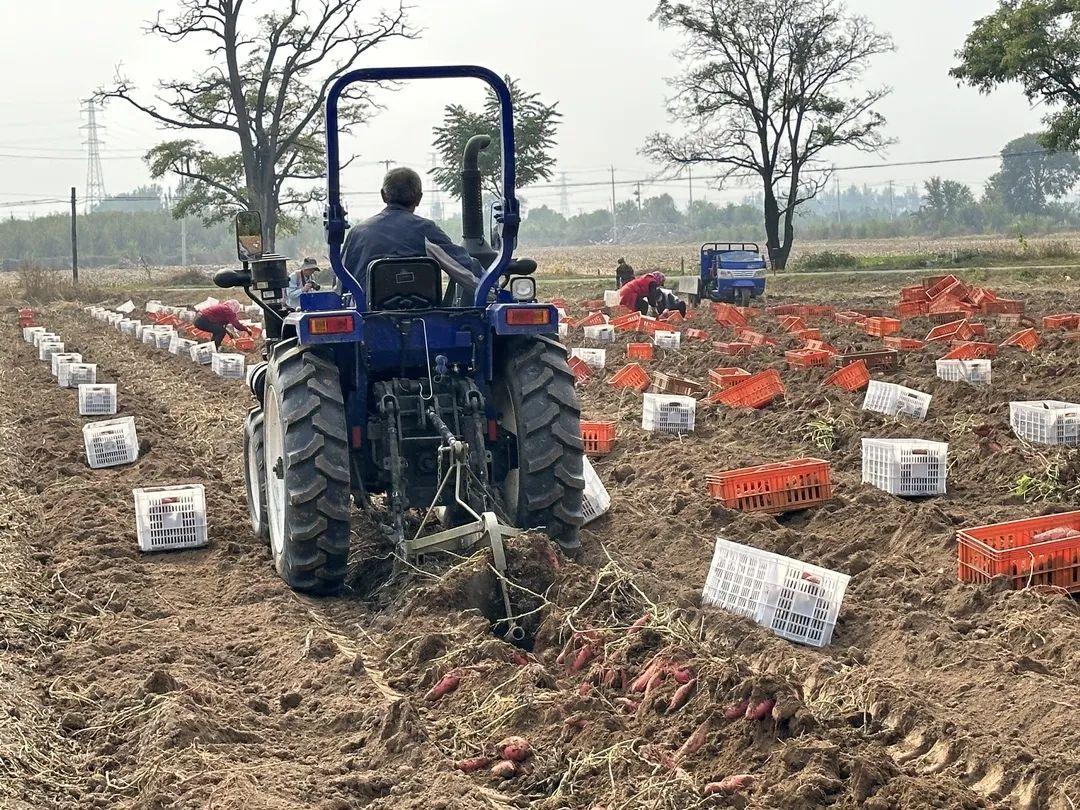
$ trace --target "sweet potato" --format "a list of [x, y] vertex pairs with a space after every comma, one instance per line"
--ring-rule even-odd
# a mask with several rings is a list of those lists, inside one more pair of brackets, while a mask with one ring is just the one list
[[618, 679], [618, 674], [615, 669], [607, 668], [602, 673], [599, 680], [601, 687], [610, 688], [614, 686]]
[[624, 713], [631, 714], [636, 712], [639, 706], [638, 702], [626, 697], [616, 698], [614, 702], [622, 708]]
[[707, 717], [698, 726], [678, 750], [675, 755], [675, 762], [677, 763], [689, 756], [697, 752], [706, 742], [711, 723], [711, 717]]
[[702, 792], [706, 796], [721, 794], [732, 794], [746, 789], [753, 786], [755, 782], [755, 777], [750, 774], [740, 774], [727, 777], [720, 781], [708, 783]]
[[660, 665], [658, 658], [654, 657], [646, 666], [639, 676], [631, 683], [630, 691], [635, 692], [644, 692], [655, 672], [659, 669]]
[[761, 720], [765, 718], [769, 715], [776, 703], [775, 699], [767, 699], [756, 704], [748, 705], [745, 714], [745, 718], [753, 720]]
[[504, 739], [497, 744], [497, 749], [503, 758], [516, 762], [522, 762], [531, 755], [531, 744], [526, 738], [518, 736], [511, 736]]
[[586, 666], [595, 654], [595, 650], [591, 644], [585, 644], [578, 652], [569, 668], [571, 672], [577, 672]]
[[587, 719], [578, 715], [567, 717], [564, 721], [564, 726], [581, 730], [587, 725]]
[[529, 662], [527, 655], [519, 650], [512, 650], [509, 654], [510, 661], [520, 666], [526, 666]]
[[555, 660], [556, 665], [560, 667], [564, 666], [567, 662], [567, 660], [570, 656], [574, 639], [572, 636], [564, 644]]
[[747, 711], [750, 701], [745, 699], [731, 704], [723, 710], [723, 717], [728, 720], [735, 720], [744, 716]]
[[668, 713], [676, 711], [686, 703], [693, 691], [696, 685], [696, 680], [692, 679], [679, 687], [672, 696], [667, 709]]
[[518, 769], [517, 765], [514, 761], [508, 760], [501, 760], [493, 765], [490, 770], [491, 775], [499, 779], [507, 780], [517, 775]]
[[581, 682], [579, 686], [578, 691], [579, 696], [584, 697], [588, 696], [592, 692], [593, 687], [592, 683], [586, 680]]
[[476, 756], [459, 761], [455, 766], [456, 769], [466, 773], [472, 773], [476, 771], [489, 766], [493, 761], [491, 757], [483, 756]]
[[681, 684], [685, 684], [694, 678], [694, 671], [688, 667], [677, 667], [672, 670], [672, 674], [675, 681]]
[[640, 617], [628, 628], [627, 633], [629, 636], [641, 631], [651, 620], [651, 617], [649, 613], [645, 613]]
[[454, 691], [459, 686], [461, 679], [459, 675], [452, 673], [448, 673], [441, 678], [425, 695], [425, 700], [431, 702], [437, 701], [442, 697]]

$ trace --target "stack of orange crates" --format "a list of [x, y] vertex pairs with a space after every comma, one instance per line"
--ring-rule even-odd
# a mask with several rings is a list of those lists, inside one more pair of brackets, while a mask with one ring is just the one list
[[709, 400], [715, 404], [723, 404], [730, 407], [759, 408], [766, 406], [785, 393], [784, 387], [778, 372], [774, 369], [769, 369], [741, 380], [727, 389], [719, 392]]

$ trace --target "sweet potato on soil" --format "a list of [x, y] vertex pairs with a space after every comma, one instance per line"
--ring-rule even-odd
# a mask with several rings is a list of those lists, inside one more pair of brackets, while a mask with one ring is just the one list
[[678, 762], [695, 753], [705, 744], [711, 723], [711, 717], [707, 717], [698, 726], [678, 750], [675, 755], [675, 761]]
[[776, 702], [774, 699], [767, 699], [756, 704], [748, 705], [745, 714], [745, 718], [753, 720], [761, 720], [769, 716]]
[[651, 620], [651, 616], [648, 612], [639, 617], [628, 629], [626, 634], [632, 635], [642, 630]]
[[679, 687], [672, 696], [667, 708], [668, 713], [676, 711], [686, 703], [693, 691], [696, 685], [696, 680], [692, 679]]
[[522, 762], [528, 758], [532, 753], [531, 744], [527, 739], [519, 736], [511, 736], [504, 739], [497, 744], [497, 749], [503, 758], [516, 762]]
[[569, 668], [571, 672], [577, 672], [584, 668], [593, 657], [596, 652], [591, 644], [585, 644], [578, 652]]
[[456, 769], [466, 773], [472, 773], [476, 771], [489, 766], [493, 761], [492, 757], [484, 756], [475, 756], [459, 761], [455, 766]]
[[442, 697], [452, 692], [459, 686], [461, 679], [459, 675], [452, 673], [448, 673], [441, 678], [425, 695], [425, 700], [431, 702], [437, 701]]
[[750, 774], [740, 774], [730, 776], [720, 781], [708, 783], [702, 792], [706, 796], [722, 794], [733, 794], [752, 787], [755, 782], [755, 777]]
[[514, 761], [508, 760], [501, 760], [491, 767], [490, 771], [491, 775], [499, 779], [510, 779], [517, 775], [518, 769], [517, 765]]
[[723, 713], [723, 717], [728, 720], [735, 720], [744, 716], [749, 708], [749, 700], [745, 699], [740, 701], [733, 703], [726, 707]]
[[672, 670], [673, 677], [679, 684], [685, 684], [694, 678], [694, 670], [688, 667], [677, 667]]
[[593, 688], [592, 682], [587, 681], [582, 681], [578, 688], [578, 692], [579, 696], [584, 697], [588, 696], [591, 692]]
[[632, 714], [636, 712], [639, 706], [638, 702], [626, 697], [622, 697], [614, 700], [615, 704], [621, 707], [625, 713]]

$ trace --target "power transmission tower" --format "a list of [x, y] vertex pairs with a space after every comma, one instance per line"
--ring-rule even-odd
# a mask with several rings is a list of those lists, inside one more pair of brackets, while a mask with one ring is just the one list
[[99, 131], [105, 128], [98, 122], [97, 115], [102, 109], [94, 98], [84, 100], [81, 111], [86, 117], [86, 123], [79, 127], [87, 133], [86, 139], [83, 143], [87, 148], [87, 172], [85, 205], [84, 212], [88, 213], [105, 199], [106, 194], [100, 156], [100, 149], [103, 143], [99, 136]]
[[565, 218], [569, 218], [570, 214], [566, 181], [566, 172], [560, 172], [561, 181], [560, 202], [561, 215]]

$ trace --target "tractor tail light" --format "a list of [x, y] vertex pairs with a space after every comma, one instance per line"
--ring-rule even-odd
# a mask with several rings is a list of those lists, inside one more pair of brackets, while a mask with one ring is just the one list
[[341, 316], [328, 316], [312, 317], [308, 319], [309, 332], [313, 335], [321, 335], [342, 334], [351, 333], [354, 329], [354, 318], [350, 315], [345, 315]]
[[493, 419], [489, 419], [487, 422], [487, 437], [489, 442], [495, 442], [498, 437], [498, 428], [497, 421]]
[[506, 324], [512, 326], [527, 326], [546, 325], [551, 322], [551, 310], [546, 307], [518, 307], [506, 310]]

